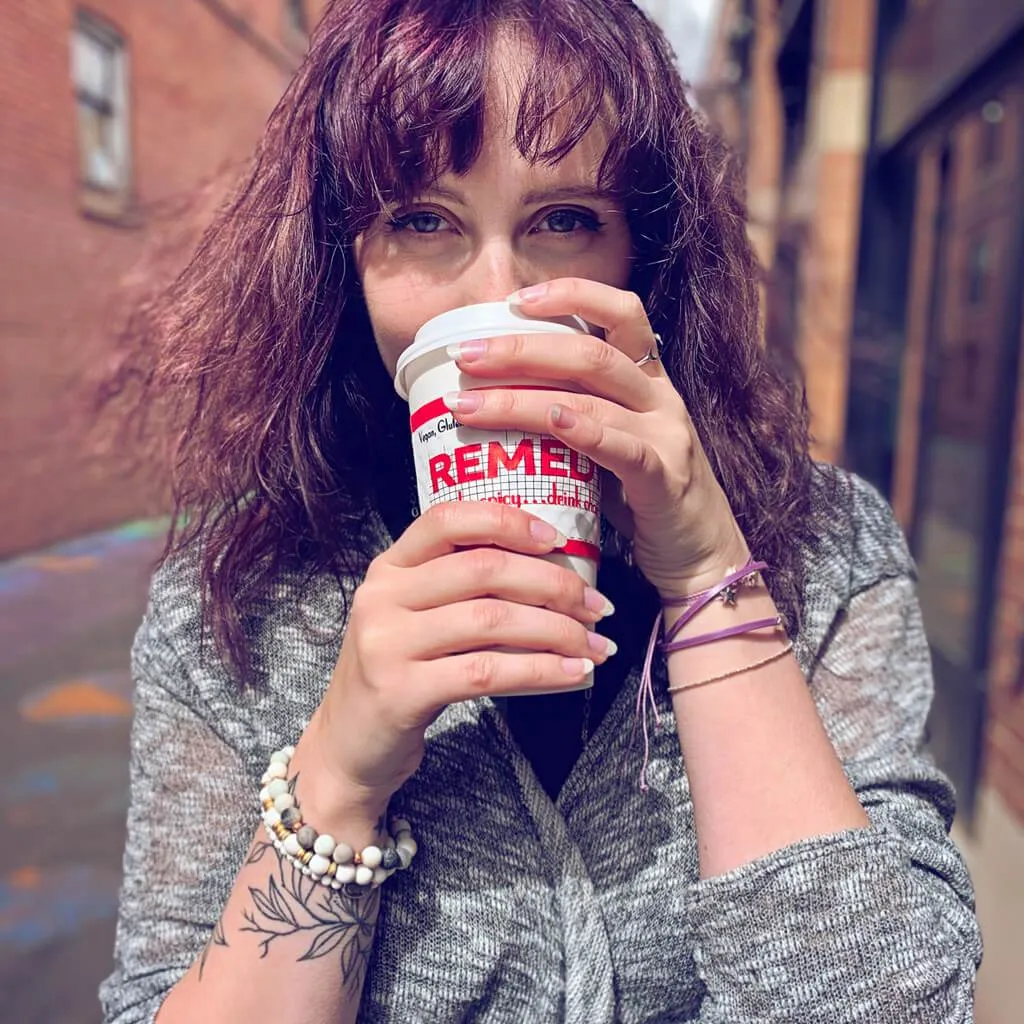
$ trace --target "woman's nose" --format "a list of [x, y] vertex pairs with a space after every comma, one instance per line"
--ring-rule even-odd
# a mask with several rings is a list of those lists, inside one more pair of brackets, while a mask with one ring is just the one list
[[465, 304], [504, 301], [510, 294], [536, 282], [526, 266], [507, 242], [498, 242], [482, 248], [470, 271], [464, 278], [466, 294], [464, 298]]

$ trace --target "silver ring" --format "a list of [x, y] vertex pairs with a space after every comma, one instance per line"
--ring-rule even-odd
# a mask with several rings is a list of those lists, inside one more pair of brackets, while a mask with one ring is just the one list
[[644, 356], [634, 362], [639, 368], [653, 361], [660, 361], [663, 344], [663, 340], [660, 334], [655, 333], [654, 336], [655, 345], [650, 348]]

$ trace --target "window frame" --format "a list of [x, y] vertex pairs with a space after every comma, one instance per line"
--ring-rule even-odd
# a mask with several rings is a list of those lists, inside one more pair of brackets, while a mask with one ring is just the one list
[[[127, 38], [113, 23], [85, 8], [77, 8], [69, 36], [71, 92], [74, 104], [75, 130], [78, 158], [77, 175], [82, 213], [108, 219], [121, 220], [129, 209], [134, 173], [130, 92], [130, 56]], [[83, 108], [89, 109], [107, 122], [113, 138], [114, 181], [103, 181], [89, 175], [82, 126]], [[101, 91], [93, 90], [83, 81], [78, 64], [78, 47], [91, 44], [101, 55], [103, 80]]]

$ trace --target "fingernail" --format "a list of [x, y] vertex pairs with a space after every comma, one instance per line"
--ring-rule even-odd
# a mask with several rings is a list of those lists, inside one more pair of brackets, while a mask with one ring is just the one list
[[520, 305], [543, 298], [549, 292], [549, 286], [546, 284], [540, 284], [528, 287], [514, 293], [508, 297], [507, 302], [513, 305]]
[[591, 632], [588, 635], [588, 644], [595, 653], [610, 657], [617, 653], [618, 648], [614, 641], [597, 633]]
[[594, 588], [586, 587], [584, 597], [584, 604], [587, 609], [603, 617], [607, 617], [613, 614], [615, 609], [610, 600]]
[[483, 397], [472, 392], [452, 392], [445, 395], [443, 400], [448, 409], [457, 413], [470, 413], [479, 410], [483, 403]]
[[593, 672], [595, 667], [594, 662], [588, 658], [564, 658], [562, 661], [563, 669], [567, 675], [577, 678], [582, 677]]
[[556, 405], [551, 408], [550, 414], [552, 422], [557, 426], [566, 429], [570, 429], [575, 426], [577, 422], [577, 418], [574, 412], [565, 406], [560, 405]]
[[531, 534], [538, 542], [562, 548], [567, 542], [567, 538], [553, 526], [545, 521], [536, 518], [530, 520], [529, 529]]
[[463, 362], [471, 362], [485, 356], [488, 350], [488, 340], [471, 340], [452, 344], [446, 347], [446, 353], [451, 359]]

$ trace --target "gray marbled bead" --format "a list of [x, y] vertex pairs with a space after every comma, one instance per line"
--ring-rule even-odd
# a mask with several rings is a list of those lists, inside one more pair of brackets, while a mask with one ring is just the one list
[[301, 813], [297, 807], [290, 807], [281, 813], [281, 821], [288, 829], [293, 829], [302, 821]]
[[305, 850], [312, 850], [317, 837], [316, 831], [310, 826], [306, 825], [301, 828], [296, 835], [300, 846]]
[[401, 863], [401, 859], [396, 849], [390, 848], [384, 850], [380, 867], [389, 870], [397, 869]]

